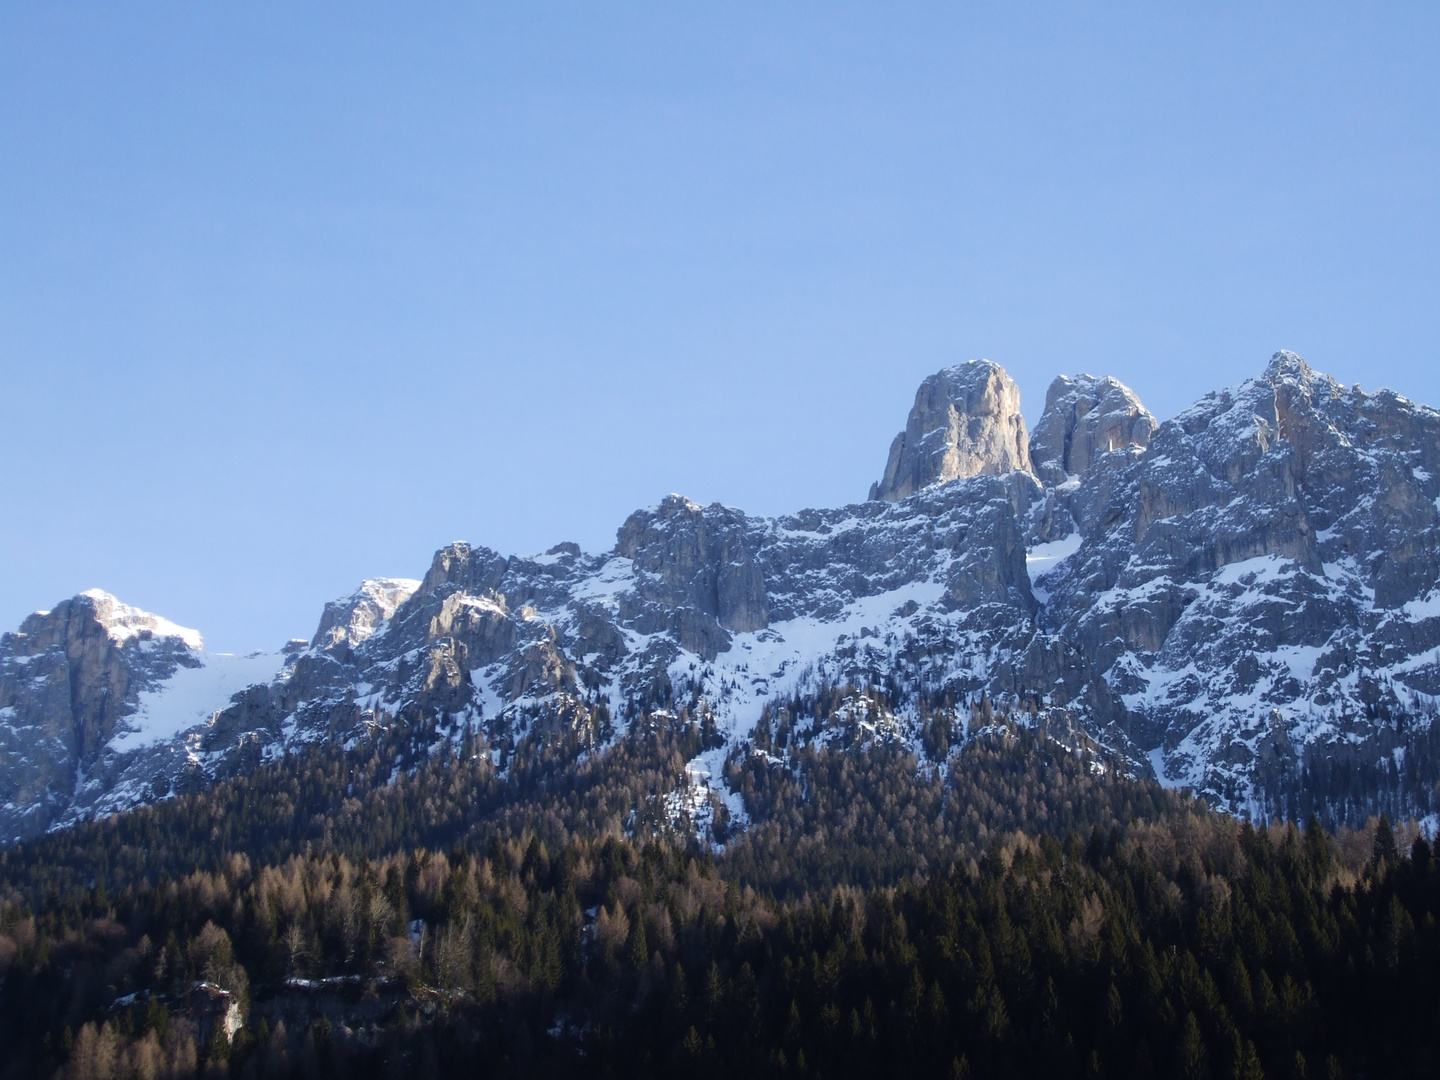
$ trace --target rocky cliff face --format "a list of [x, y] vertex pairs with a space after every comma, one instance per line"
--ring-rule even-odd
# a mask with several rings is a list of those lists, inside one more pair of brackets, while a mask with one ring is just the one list
[[[828, 683], [883, 689], [897, 737], [910, 739], [920, 716], [987, 697], [1070, 715], [1144, 772], [1196, 787], [1227, 808], [1256, 815], [1433, 813], [1440, 738], [1440, 414], [1390, 393], [1346, 390], [1284, 352], [1256, 379], [1208, 397], [1160, 425], [1118, 381], [1083, 376], [1055, 381], [1029, 449], [1013, 384], [994, 364], [961, 365], [927, 380], [871, 502], [767, 520], [673, 496], [626, 519], [610, 552], [592, 555], [564, 543], [537, 557], [508, 557], [460, 542], [440, 549], [421, 582], [378, 579], [326, 607], [314, 637], [272, 657], [217, 658], [176, 632], [104, 615], [95, 597], [70, 600], [0, 641], [0, 827], [12, 837], [146, 800], [237, 769], [298, 741], [354, 737], [378, 725], [481, 739], [503, 769], [524, 747], [559, 739], [573, 752], [601, 752], [617, 726], [681, 701], [711, 716], [732, 750], [742, 750], [761, 711]], [[717, 759], [695, 775], [723, 789]]]
[[373, 635], [394, 613], [396, 609], [420, 587], [421, 582], [408, 579], [379, 578], [366, 581], [354, 594], [326, 604], [318, 629], [310, 642], [313, 647], [327, 650], [340, 646], [356, 647]]
[[1373, 770], [1387, 783], [1423, 790], [1440, 776], [1401, 775], [1431, 752], [1440, 629], [1437, 499], [1440, 495], [1440, 414], [1386, 391], [1346, 390], [1290, 353], [1280, 353], [1258, 379], [1207, 397], [1158, 429], [1146, 452], [1103, 484], [1077, 490], [1070, 505], [1086, 527], [1080, 548], [1052, 578], [1042, 625], [1077, 649], [1122, 702], [1114, 716], [1164, 777], [1194, 785], [1226, 805], [1262, 813], [1292, 813], [1302, 793], [1323, 786], [1348, 799], [1358, 771]]
[[984, 359], [950, 367], [926, 379], [918, 391], [904, 430], [893, 441], [883, 476], [871, 489], [869, 498], [895, 502], [938, 483], [980, 475], [1001, 475], [1029, 469], [1030, 458], [1018, 387], [1000, 366]]
[[1044, 413], [1031, 436], [1029, 450], [1035, 474], [1047, 485], [1058, 487], [1105, 467], [1115, 467], [1132, 459], [1147, 446], [1159, 424], [1131, 390], [1116, 379], [1079, 375], [1057, 377], [1048, 390]]
[[29, 834], [49, 824], [56, 812], [69, 806], [126, 716], [135, 711], [141, 693], [166, 681], [181, 667], [196, 666], [200, 635], [123, 604], [95, 589], [28, 617], [17, 632], [0, 636], [0, 809], [5, 837]]

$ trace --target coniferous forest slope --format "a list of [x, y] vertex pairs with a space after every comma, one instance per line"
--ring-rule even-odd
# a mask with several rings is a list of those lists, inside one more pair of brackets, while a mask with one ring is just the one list
[[858, 740], [786, 752], [769, 730], [771, 752], [728, 763], [755, 819], [721, 848], [676, 829], [667, 806], [678, 770], [714, 735], [689, 713], [648, 715], [606, 756], [501, 773], [471, 745], [405, 770], [406, 745], [318, 745], [212, 788], [10, 848], [0, 862], [0, 1077], [674, 1075], [873, 1076], [901, 1069], [933, 1076], [1432, 1076], [1440, 1062], [1440, 871], [1422, 834], [1379, 820], [1360, 830], [1254, 826], [1116, 768], [1118, 760], [1080, 734], [1024, 715], [995, 715], [982, 703], [935, 770], [902, 748]]

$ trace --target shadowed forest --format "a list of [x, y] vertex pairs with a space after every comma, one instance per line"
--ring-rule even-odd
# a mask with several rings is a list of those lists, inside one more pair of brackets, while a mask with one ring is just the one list
[[402, 741], [346, 749], [318, 746], [216, 787], [0, 852], [0, 1077], [650, 1076], [869, 1076], [901, 1070], [921, 1076], [1306, 1077], [1435, 1076], [1440, 1025], [1440, 867], [1417, 829], [1379, 820], [1355, 830], [1249, 825], [1118, 770], [1096, 747], [992, 715], [935, 767], [897, 744], [812, 741], [786, 747], [785, 720], [763, 726], [753, 750], [726, 763], [752, 821], [743, 830], [717, 807], [706, 840], [666, 811], [666, 797], [714, 734], [684, 710], [639, 722], [604, 755], [578, 758], [553, 734], [503, 775], [469, 742], [412, 770]]

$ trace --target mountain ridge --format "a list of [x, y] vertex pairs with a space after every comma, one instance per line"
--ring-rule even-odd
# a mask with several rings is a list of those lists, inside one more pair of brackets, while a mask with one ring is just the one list
[[[459, 541], [439, 549], [422, 579], [373, 579], [325, 608], [313, 638], [285, 646], [274, 675], [219, 701], [204, 721], [146, 747], [114, 742], [143, 692], [207, 663], [198, 646], [152, 627], [106, 649], [86, 630], [70, 651], [39, 613], [0, 641], [0, 836], [17, 837], [167, 795], [313, 739], [353, 739], [369, 725], [421, 725], [481, 740], [501, 767], [523, 746], [563, 729], [583, 753], [599, 752], [635, 717], [684, 701], [713, 715], [728, 755], [743, 753], [760, 714], [806, 689], [835, 684], [885, 689], [894, 737], [915, 747], [920, 704], [998, 699], [1067, 713], [1143, 773], [1193, 787], [1230, 811], [1295, 817], [1304, 801], [1340, 820], [1374, 809], [1378, 799], [1422, 817], [1434, 813], [1436, 695], [1440, 695], [1440, 414], [1389, 391], [1348, 390], [1282, 351], [1259, 377], [1208, 396], [1162, 424], [1119, 381], [1089, 376], [1057, 377], [1031, 438], [1004, 369], [981, 360], [927, 378], [869, 501], [765, 519], [674, 495], [628, 516], [606, 554], [561, 543], [542, 556], [509, 556]], [[60, 701], [57, 679], [84, 680], [90, 671], [119, 671], [95, 720], [93, 700]], [[735, 802], [713, 760], [692, 768], [693, 806]]]

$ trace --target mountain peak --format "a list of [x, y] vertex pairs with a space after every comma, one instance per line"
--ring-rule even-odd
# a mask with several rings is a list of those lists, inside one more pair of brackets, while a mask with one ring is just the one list
[[1030, 470], [1028, 439], [1020, 407], [1019, 388], [1001, 366], [988, 360], [974, 360], [942, 369], [922, 382], [904, 428], [892, 443], [882, 479], [872, 486], [869, 499], [894, 502], [937, 483], [980, 475], [999, 475]]
[[1312, 394], [1317, 392], [1335, 394], [1343, 392], [1343, 387], [1334, 377], [1311, 367], [1301, 356], [1289, 350], [1280, 350], [1273, 355], [1262, 377], [1267, 382], [1277, 387], [1284, 384]]
[[422, 582], [412, 579], [390, 578], [366, 579], [357, 590], [350, 594], [327, 603], [312, 643], [316, 647], [328, 649], [342, 642], [353, 647], [368, 639], [391, 617], [399, 606], [420, 588]]
[[123, 603], [105, 591], [95, 588], [79, 593], [74, 600], [89, 601], [96, 619], [105, 629], [112, 640], [119, 644], [148, 630], [154, 637], [179, 639], [192, 650], [203, 650], [203, 638], [199, 631], [180, 626], [162, 617]]
[[1271, 380], [1288, 377], [1307, 380], [1313, 377], [1315, 373], [1301, 356], [1289, 350], [1280, 350], [1273, 354], [1265, 372], [1265, 377]]
[[1047, 484], [1063, 484], [1069, 477], [1086, 475], [1103, 454], [1135, 447], [1145, 448], [1158, 427], [1158, 421], [1143, 405], [1137, 395], [1118, 379], [1083, 374], [1057, 377], [1048, 389], [1045, 409], [1030, 439], [1030, 453], [1036, 475]]

